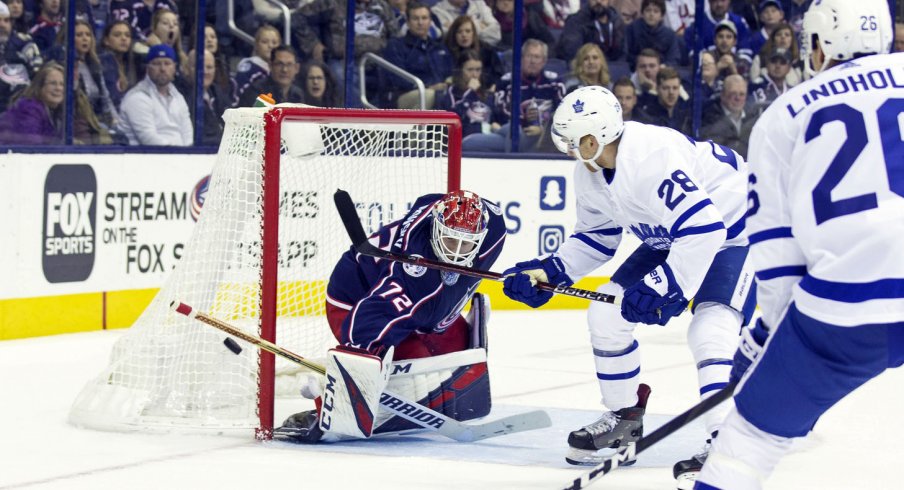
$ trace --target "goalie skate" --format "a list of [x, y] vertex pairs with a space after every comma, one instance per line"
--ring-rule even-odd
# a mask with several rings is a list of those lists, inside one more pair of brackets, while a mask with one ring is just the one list
[[[609, 449], [618, 449], [638, 440], [643, 434], [643, 417], [647, 400], [651, 391], [648, 385], [640, 384], [638, 388], [638, 401], [636, 405], [615, 411], [607, 411], [596, 421], [590, 424], [570, 433], [568, 438], [569, 452], [565, 458], [568, 463], [575, 465], [599, 465], [605, 457], [610, 456], [610, 452], [599, 454], [600, 450]], [[636, 460], [630, 460], [621, 464], [625, 466], [633, 464]]]

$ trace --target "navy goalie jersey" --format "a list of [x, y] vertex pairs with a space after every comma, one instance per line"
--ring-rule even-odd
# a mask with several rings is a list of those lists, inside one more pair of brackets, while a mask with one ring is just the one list
[[[352, 311], [343, 322], [340, 343], [371, 350], [383, 346], [396, 346], [412, 333], [440, 333], [453, 323], [478, 286], [481, 279], [362, 255], [352, 248], [342, 255], [331, 275], [327, 289], [327, 301], [333, 305]], [[371, 243], [384, 250], [439, 261], [431, 245], [433, 221], [431, 210], [435, 204], [443, 198], [443, 194], [431, 194], [419, 197], [404, 217], [383, 227], [369, 238]], [[483, 270], [489, 270], [502, 251], [506, 230], [504, 220], [498, 207], [485, 199], [481, 199], [488, 213], [487, 233], [471, 266]]]

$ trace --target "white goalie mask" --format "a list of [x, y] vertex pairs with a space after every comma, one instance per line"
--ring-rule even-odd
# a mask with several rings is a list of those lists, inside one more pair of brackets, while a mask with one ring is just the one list
[[[602, 153], [604, 146], [611, 143], [621, 136], [624, 129], [624, 124], [621, 106], [614, 94], [607, 89], [599, 86], [580, 87], [566, 96], [562, 101], [554, 114], [551, 132], [554, 145], [565, 154], [571, 153], [575, 158], [586, 163], [596, 165], [595, 161]], [[582, 158], [579, 151], [580, 139], [587, 135], [595, 137], [599, 145], [596, 154], [586, 160]]]
[[488, 232], [489, 215], [478, 195], [470, 191], [458, 190], [446, 194], [434, 207], [432, 211], [433, 221], [432, 238], [431, 242], [435, 255], [441, 260], [455, 265], [470, 266]]
[[[804, 16], [802, 31], [802, 49], [807, 73], [811, 77], [825, 69], [831, 60], [844, 61], [852, 59], [860, 55], [889, 53], [893, 39], [893, 33], [889, 5], [886, 0], [815, 0]], [[821, 67], [813, 66], [811, 54], [815, 49], [814, 42], [818, 42], [825, 57]]]

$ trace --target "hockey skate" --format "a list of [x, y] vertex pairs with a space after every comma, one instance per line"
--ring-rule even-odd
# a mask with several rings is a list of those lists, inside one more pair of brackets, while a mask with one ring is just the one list
[[[623, 408], [617, 411], [607, 411], [596, 421], [578, 430], [571, 432], [568, 438], [569, 452], [565, 459], [569, 463], [575, 465], [598, 465], [608, 454], [603, 455], [597, 454], [599, 450], [610, 448], [616, 450], [638, 440], [643, 434], [643, 417], [647, 400], [651, 391], [650, 386], [641, 383], [638, 388], [638, 401], [635, 406]], [[630, 460], [621, 464], [626, 466], [632, 464], [637, 460]]]
[[287, 418], [281, 427], [274, 429], [274, 436], [278, 437], [291, 442], [306, 444], [312, 444], [320, 442], [323, 433], [319, 426], [319, 416], [315, 409], [295, 414]]
[[712, 433], [711, 439], [707, 439], [702, 451], [689, 459], [680, 461], [675, 464], [673, 468], [673, 475], [676, 480], [678, 490], [689, 490], [693, 489], [696, 480], [708, 456], [712, 441], [717, 436], [718, 431]]

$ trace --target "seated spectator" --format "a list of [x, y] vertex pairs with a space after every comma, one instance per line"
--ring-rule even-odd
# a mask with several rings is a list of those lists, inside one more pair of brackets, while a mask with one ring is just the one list
[[603, 54], [598, 45], [591, 43], [587, 43], [580, 48], [571, 63], [571, 74], [564, 82], [566, 94], [580, 87], [597, 85], [608, 88], [611, 81], [607, 63]]
[[140, 61], [137, 54], [131, 50], [132, 44], [131, 27], [124, 21], [114, 21], [104, 28], [103, 43], [104, 49], [99, 56], [103, 69], [105, 85], [117, 111], [126, 92], [137, 83], [140, 77]]
[[488, 47], [496, 46], [501, 40], [500, 26], [490, 9], [483, 0], [441, 0], [429, 10], [439, 18], [444, 33], [449, 31], [452, 24], [459, 16], [468, 15], [476, 26], [476, 33], [482, 43]]
[[786, 77], [790, 71], [792, 58], [790, 52], [784, 48], [776, 48], [768, 57], [767, 67], [766, 72], [761, 81], [750, 85], [749, 91], [753, 100], [759, 107], [763, 109], [769, 105], [777, 98], [784, 93], [791, 87], [787, 82]]
[[[513, 46], [514, 18], [514, 0], [496, 0], [491, 6], [494, 16], [500, 25], [501, 40], [495, 48], [500, 51], [511, 50]], [[538, 9], [525, 6], [522, 16], [522, 40], [537, 39], [551, 46], [556, 40], [545, 23]]]
[[609, 0], [588, 0], [587, 4], [582, 7], [578, 12], [570, 16], [567, 20], [556, 49], [557, 57], [566, 60], [571, 60], [582, 45], [591, 42], [598, 44], [608, 60], [613, 61], [622, 58], [624, 49], [624, 32], [625, 28], [621, 17], [615, 9], [609, 6]]
[[759, 115], [757, 111], [745, 109], [748, 94], [747, 87], [747, 81], [739, 75], [730, 75], [725, 79], [720, 99], [712, 101], [704, 108], [702, 125], [700, 129], [700, 140], [709, 140], [733, 149], [746, 158], [750, 134]]
[[457, 64], [462, 53], [468, 50], [472, 50], [478, 53], [481, 58], [483, 68], [481, 83], [487, 87], [494, 87], [504, 73], [504, 67], [501, 58], [495, 50], [483, 44], [476, 34], [477, 30], [473, 21], [467, 14], [459, 17], [449, 26], [444, 42], [453, 59]]
[[893, 48], [893, 52], [904, 52], [904, 22], [895, 22], [895, 32]]
[[737, 29], [733, 22], [729, 20], [724, 20], [717, 25], [715, 29], [715, 46], [710, 52], [716, 60], [716, 66], [719, 72], [719, 76], [724, 79], [727, 75], [737, 74], [747, 79], [750, 71], [751, 61], [746, 51], [739, 51], [737, 48]]
[[60, 0], [39, 0], [39, 14], [34, 24], [29, 31], [29, 33], [42, 54], [46, 55], [50, 49], [54, 46], [57, 35], [61, 29], [63, 20], [63, 14]]
[[77, 20], [75, 26], [75, 47], [77, 79], [77, 89], [85, 94], [87, 100], [97, 119], [106, 127], [114, 127], [118, 122], [119, 116], [106, 85], [104, 78], [104, 70], [96, 51], [96, 45], [92, 26], [83, 20]]
[[149, 46], [165, 44], [171, 47], [177, 56], [176, 77], [180, 77], [185, 66], [188, 61], [186, 54], [182, 47], [182, 35], [178, 16], [174, 11], [167, 9], [157, 9], [153, 15], [151, 26], [151, 32], [147, 37], [147, 42]]
[[490, 134], [501, 127], [496, 121], [493, 106], [493, 92], [482, 84], [482, 64], [481, 57], [475, 50], [465, 50], [457, 57], [458, 63], [453, 74], [452, 83], [443, 93], [437, 95], [436, 109], [450, 111], [458, 114], [462, 122], [462, 137], [466, 138], [473, 134]]
[[[445, 90], [446, 86], [445, 81], [452, 74], [453, 62], [450, 54], [443, 43], [429, 38], [428, 33], [430, 22], [430, 11], [425, 5], [409, 3], [407, 15], [408, 32], [402, 37], [390, 40], [383, 54], [386, 60], [420, 79], [426, 88], [426, 109], [430, 109], [434, 106], [435, 92]], [[419, 107], [419, 93], [412, 82], [388, 73], [390, 84], [395, 92], [399, 94], [397, 107], [409, 109]]]
[[[580, 0], [541, 0], [542, 14], [542, 19], [547, 26], [551, 29], [559, 30], [563, 29], [568, 17], [578, 12], [581, 6]], [[526, 6], [530, 1], [525, 1]]]
[[[385, 0], [354, 0], [355, 10], [355, 31], [353, 35], [355, 61], [355, 67], [366, 53], [373, 53], [384, 57], [384, 51], [390, 39], [397, 37], [400, 31], [392, 9]], [[335, 9], [333, 17], [331, 49], [338, 59], [344, 60], [346, 43], [346, 2], [335, 2]], [[337, 63], [333, 65], [333, 74], [340, 78], [337, 82], [351, 87], [351, 100], [345, 100], [347, 107], [361, 107], [360, 86], [357, 69], [352, 71], [352, 80], [345, 81], [344, 63]], [[389, 91], [376, 89], [381, 85], [375, 65], [371, 64], [367, 67], [365, 84], [369, 99], [374, 100], [374, 96], [381, 98], [380, 104], [389, 104]], [[430, 29], [428, 21], [427, 31], [429, 36]], [[406, 16], [410, 6], [409, 4], [406, 8]], [[441, 33], [437, 39], [441, 38]]]
[[626, 57], [630, 67], [634, 69], [636, 58], [642, 49], [651, 48], [659, 52], [665, 65], [677, 66], [681, 59], [681, 53], [679, 49], [678, 38], [672, 29], [664, 25], [663, 18], [665, 7], [665, 0], [643, 0], [642, 17], [627, 26], [625, 39]]
[[786, 78], [786, 82], [791, 86], [799, 84], [803, 79], [803, 61], [800, 56], [800, 51], [796, 37], [793, 32], [792, 28], [787, 24], [783, 24], [775, 29], [766, 43], [751, 63], [750, 74], [749, 79], [755, 83], [761, 81], [764, 71], [762, 54], [767, 53], [772, 53], [775, 49], [782, 48], [788, 50], [792, 57], [791, 68]]
[[796, 38], [800, 35], [803, 25], [803, 19], [804, 15], [809, 8], [813, 0], [783, 0], [783, 7], [786, 22], [791, 26]]
[[689, 104], [680, 98], [681, 80], [677, 71], [669, 67], [662, 67], [657, 74], [657, 98], [643, 105], [635, 116], [636, 121], [672, 128], [689, 136], [691, 130], [691, 113]]
[[176, 66], [176, 54], [169, 45], [162, 44], [151, 47], [146, 56], [146, 76], [125, 94], [121, 106], [121, 129], [132, 145], [188, 146], [192, 144], [193, 131], [188, 108], [185, 100], [172, 83], [175, 78]]
[[139, 52], [143, 53], [146, 46], [153, 45], [149, 38], [153, 32], [153, 19], [158, 10], [167, 10], [178, 13], [177, 5], [174, 0], [110, 0], [110, 12], [112, 18], [125, 21], [133, 27], [133, 36], [135, 43], [142, 43]]
[[300, 70], [300, 63], [296, 52], [292, 47], [284, 45], [272, 50], [270, 62], [271, 69], [269, 76], [254, 83], [243, 94], [238, 103], [238, 107], [252, 107], [260, 94], [270, 94], [276, 103], [304, 103], [304, 94], [301, 88], [294, 83]]
[[13, 97], [10, 108], [0, 116], [0, 145], [32, 145], [61, 144], [63, 132], [63, 103], [65, 95], [65, 71], [59, 63], [52, 61], [44, 64], [35, 76], [29, 86]]
[[685, 50], [683, 35], [686, 29], [694, 22], [695, 14], [696, 0], [666, 0], [665, 6], [664, 24], [675, 32], [678, 37], [679, 49]]
[[[267, 77], [270, 72], [269, 62], [272, 50], [281, 45], [281, 36], [278, 30], [271, 25], [265, 24], [259, 28], [255, 34], [255, 39], [253, 56], [241, 60], [237, 67], [237, 72], [234, 78], [236, 89], [235, 99], [239, 101], [248, 88], [254, 83]], [[255, 99], [260, 94], [253, 94]]]
[[547, 46], [539, 40], [530, 39], [524, 42], [522, 49], [520, 85], [521, 89], [521, 103], [515, 112], [512, 106], [513, 77], [511, 72], [504, 75], [495, 94], [494, 110], [499, 122], [503, 125], [492, 134], [475, 134], [468, 138], [467, 145], [463, 141], [463, 149], [471, 151], [507, 151], [509, 146], [510, 126], [510, 119], [515, 116], [520, 118], [521, 131], [519, 137], [519, 151], [534, 151], [551, 120], [554, 112], [564, 96], [564, 86], [555, 73], [542, 70], [547, 61]]
[[622, 77], [613, 84], [613, 93], [619, 102], [622, 108], [623, 121], [635, 121], [635, 116], [634, 110], [637, 103], [636, 89], [632, 81], [627, 77]]
[[34, 75], [40, 68], [44, 61], [41, 53], [29, 34], [13, 31], [12, 19], [10, 11], [6, 4], [0, 1], [0, 64], [16, 64], [24, 66], [30, 75]]
[[707, 51], [700, 54], [700, 69], [702, 84], [702, 99], [704, 104], [720, 96], [724, 79], [719, 76], [719, 71], [716, 66], [716, 62], [712, 53]]
[[302, 67], [300, 79], [303, 83], [303, 100], [305, 104], [320, 107], [340, 107], [340, 99], [336, 82], [331, 72], [326, 64], [315, 60], [311, 60]]
[[659, 52], [650, 48], [642, 50], [638, 55], [636, 66], [631, 78], [634, 83], [637, 90], [638, 104], [641, 105], [656, 98], [656, 77], [661, 65], [661, 56]]
[[333, 53], [330, 48], [332, 40], [333, 16], [335, 15], [335, 3], [330, 0], [309, 0], [301, 3], [291, 16], [291, 35], [293, 44], [298, 50], [302, 59], [319, 61], [324, 63], [334, 60], [339, 60], [344, 57], [339, 53]]
[[642, 0], [611, 0], [611, 6], [616, 9], [621, 16], [624, 25], [627, 25], [640, 18]]
[[[229, 64], [224, 55], [219, 51], [219, 40], [213, 26], [206, 23], [204, 31], [204, 42], [205, 50], [213, 54], [215, 65], [215, 73], [213, 83], [222, 94], [228, 94], [229, 97], [227, 107], [231, 107], [235, 105], [234, 95], [235, 91], [234, 81], [229, 77]], [[193, 56], [190, 55], [188, 59], [193, 60]], [[193, 51], [195, 43], [191, 44]]]
[[18, 33], [25, 34], [29, 34], [29, 31], [33, 24], [33, 13], [25, 8], [23, 0], [8, 0], [6, 3], [10, 12], [12, 24], [12, 31]]
[[758, 9], [758, 16], [761, 27], [750, 35], [749, 46], [750, 53], [759, 53], [766, 42], [777, 27], [784, 24], [784, 12], [778, 0], [764, 0], [760, 2]]
[[710, 11], [704, 17], [702, 24], [698, 27], [692, 24], [684, 33], [686, 49], [688, 53], [692, 55], [695, 50], [696, 42], [696, 34], [698, 30], [702, 39], [703, 49], [708, 50], [715, 44], [715, 28], [721, 22], [727, 20], [732, 22], [736, 28], [734, 29], [737, 40], [736, 44], [739, 49], [748, 49], [749, 37], [749, 29], [745, 20], [740, 16], [728, 10], [730, 0], [709, 0]]
[[[215, 84], [216, 70], [216, 59], [213, 53], [205, 49], [203, 67], [203, 125], [201, 145], [219, 146], [224, 130], [224, 122], [222, 118], [224, 111], [232, 105], [231, 94]], [[187, 66], [188, 78], [194, 80], [195, 76], [195, 66], [193, 62]], [[189, 111], [194, 121], [195, 108], [193, 104]], [[189, 54], [189, 58], [195, 58], [195, 53], [193, 49]]]
[[[398, 35], [403, 36], [408, 30], [406, 14], [407, 10], [408, 0], [387, 0], [391, 8], [398, 27]], [[427, 35], [432, 39], [441, 40], [444, 36], [439, 18], [431, 11], [431, 24]]]

